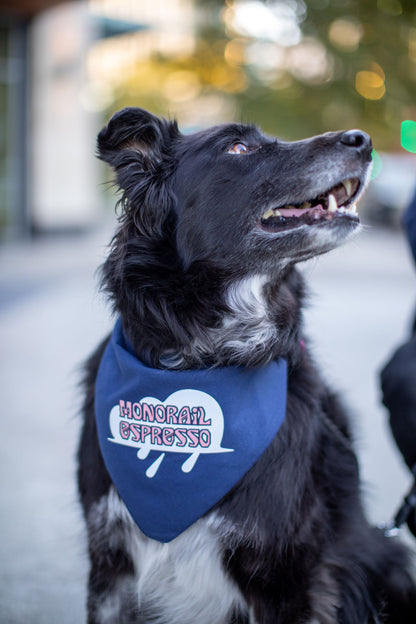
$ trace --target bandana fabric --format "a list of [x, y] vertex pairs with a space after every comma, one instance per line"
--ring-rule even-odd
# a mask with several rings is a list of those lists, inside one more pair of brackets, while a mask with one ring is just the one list
[[284, 420], [287, 388], [287, 366], [285, 360], [274, 361], [260, 369], [245, 369], [236, 367], [175, 371], [149, 368], [138, 360], [124, 335], [119, 318], [101, 363], [96, 383], [95, 411], [100, 446], [107, 469], [120, 495], [141, 531], [149, 537], [162, 542], [171, 541], [202, 516], [232, 488], [252, 466], [271, 442]]

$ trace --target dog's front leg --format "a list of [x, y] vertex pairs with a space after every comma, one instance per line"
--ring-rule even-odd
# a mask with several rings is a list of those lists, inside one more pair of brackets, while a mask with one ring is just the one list
[[85, 384], [86, 394], [83, 411], [84, 419], [78, 450], [78, 483], [79, 493], [87, 525], [90, 562], [87, 605], [88, 615], [88, 624], [130, 624], [138, 622], [138, 610], [137, 583], [132, 551], [135, 543], [133, 522], [112, 484], [100, 452], [94, 414], [95, 384], [98, 367], [107, 343], [106, 339], [91, 357], [86, 366]]
[[137, 582], [132, 554], [127, 546], [133, 544], [131, 522], [123, 505], [114, 489], [110, 488], [109, 492], [96, 503], [92, 505], [87, 518], [89, 538], [89, 550], [91, 566], [90, 570], [88, 592], [88, 624], [137, 624], [139, 616]]

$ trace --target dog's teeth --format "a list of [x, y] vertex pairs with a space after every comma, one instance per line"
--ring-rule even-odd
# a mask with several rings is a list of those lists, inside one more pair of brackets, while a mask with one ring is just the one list
[[329, 194], [328, 197], [328, 211], [331, 212], [336, 212], [338, 208], [335, 196], [333, 194]]
[[276, 210], [273, 211], [273, 214], [276, 216], [281, 216], [281, 212], [280, 211], [276, 209]]
[[358, 214], [356, 205], [354, 204], [349, 207], [348, 212], [351, 214], [356, 215]]
[[299, 207], [302, 209], [308, 209], [312, 207], [312, 204], [309, 202], [305, 202]]
[[270, 218], [270, 217], [275, 215], [275, 211], [272, 210], [274, 209], [269, 209], [262, 215], [262, 219], [266, 220], [266, 219]]
[[348, 197], [351, 195], [352, 187], [352, 183], [350, 179], [343, 181], [343, 185], [347, 193]]

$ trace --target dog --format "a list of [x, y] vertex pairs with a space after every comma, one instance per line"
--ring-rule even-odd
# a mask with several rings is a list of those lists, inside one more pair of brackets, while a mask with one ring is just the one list
[[[249, 443], [268, 419], [272, 430], [255, 457], [227, 482], [233, 468], [216, 467], [215, 479], [206, 479], [208, 457], [202, 454], [214, 427], [203, 408], [208, 392], [200, 391], [199, 424], [195, 417], [192, 441], [189, 430], [149, 426], [151, 420], [191, 423], [189, 407], [186, 421], [173, 421], [176, 406], [166, 404], [168, 389], [162, 384], [150, 404], [121, 402], [111, 409], [111, 434], [106, 411], [103, 432], [97, 423], [97, 402], [113, 381], [112, 369], [102, 372], [113, 338], [107, 337], [86, 363], [84, 418], [78, 454], [79, 492], [88, 531], [90, 563], [87, 621], [91, 624], [408, 624], [416, 622], [416, 591], [411, 574], [411, 561], [403, 547], [367, 522], [360, 498], [359, 472], [346, 411], [313, 362], [301, 325], [305, 284], [295, 265], [336, 248], [361, 227], [355, 206], [368, 181], [371, 164], [371, 139], [359, 130], [333, 132], [291, 143], [265, 136], [255, 126], [231, 123], [184, 135], [176, 124], [139, 108], [127, 108], [115, 114], [98, 136], [98, 156], [114, 169], [120, 192], [119, 226], [102, 269], [102, 283], [113, 304], [124, 345], [123, 355], [147, 372], [176, 379], [183, 375], [211, 375], [222, 384], [223, 375], [236, 375], [236, 401], [243, 396], [253, 403], [249, 416], [241, 416], [241, 426], [250, 426]], [[161, 474], [170, 461], [187, 459], [180, 446], [192, 457], [192, 466], [174, 464], [174, 478], [190, 478], [197, 469], [205, 486], [194, 486], [175, 503], [180, 487], [167, 488], [168, 507], [150, 507], [142, 525], [141, 514], [148, 504], [147, 489], [156, 471]], [[136, 487], [124, 498], [124, 477], [137, 466], [147, 466], [143, 487]], [[206, 507], [193, 512], [171, 537], [170, 527], [195, 495]], [[234, 440], [225, 449], [219, 436], [212, 457], [221, 462], [233, 457]], [[108, 455], [119, 453], [131, 453], [121, 476], [118, 454], [112, 465]], [[263, 376], [259, 392], [255, 393], [246, 375]], [[214, 500], [206, 494], [214, 482], [220, 487]], [[153, 413], [142, 427], [145, 407]], [[225, 384], [225, 393], [233, 391], [234, 381]], [[166, 451], [158, 456], [155, 451], [159, 442]], [[178, 452], [169, 453], [173, 438]], [[267, 410], [259, 405], [267, 394]]]

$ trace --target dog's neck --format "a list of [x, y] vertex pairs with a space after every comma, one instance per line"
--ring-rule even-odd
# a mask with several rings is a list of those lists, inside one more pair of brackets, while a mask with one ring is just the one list
[[277, 341], [278, 331], [270, 316], [266, 303], [264, 292], [266, 277], [255, 275], [232, 283], [225, 289], [223, 297], [226, 311], [222, 313], [220, 321], [213, 327], [205, 327], [203, 333], [193, 340], [180, 351], [163, 353], [161, 359], [162, 365], [171, 368], [185, 367], [199, 365], [209, 362], [215, 365], [220, 365], [226, 362], [243, 363], [249, 365], [255, 351], [264, 350], [266, 344], [270, 345]]
[[[121, 248], [118, 242], [104, 267], [104, 281], [113, 298], [115, 310], [122, 316], [124, 328], [139, 358], [149, 366], [177, 370], [195, 368], [226, 366], [252, 367], [266, 364], [275, 358], [282, 357], [293, 363], [299, 355], [299, 338], [303, 281], [299, 273], [292, 267], [277, 275], [255, 274], [236, 277], [204, 263], [191, 267], [187, 271], [181, 270], [168, 253], [157, 266], [144, 264], [143, 250], [132, 246], [131, 239], [123, 252], [124, 275], [117, 280], [117, 270], [113, 264], [119, 261]], [[151, 254], [160, 259], [162, 254]]]
[[[165, 367], [174, 369], [207, 366], [225, 366], [229, 365], [250, 367], [265, 364], [277, 357], [288, 357], [294, 349], [290, 339], [297, 330], [290, 317], [298, 314], [297, 304], [286, 285], [282, 283], [277, 287], [270, 282], [269, 275], [253, 275], [229, 284], [224, 290], [223, 296], [226, 310], [222, 315], [219, 323], [214, 326], [204, 328], [203, 332], [181, 349], [164, 351], [160, 359], [160, 364]], [[273, 290], [277, 290], [281, 296], [277, 302], [273, 300]]]

